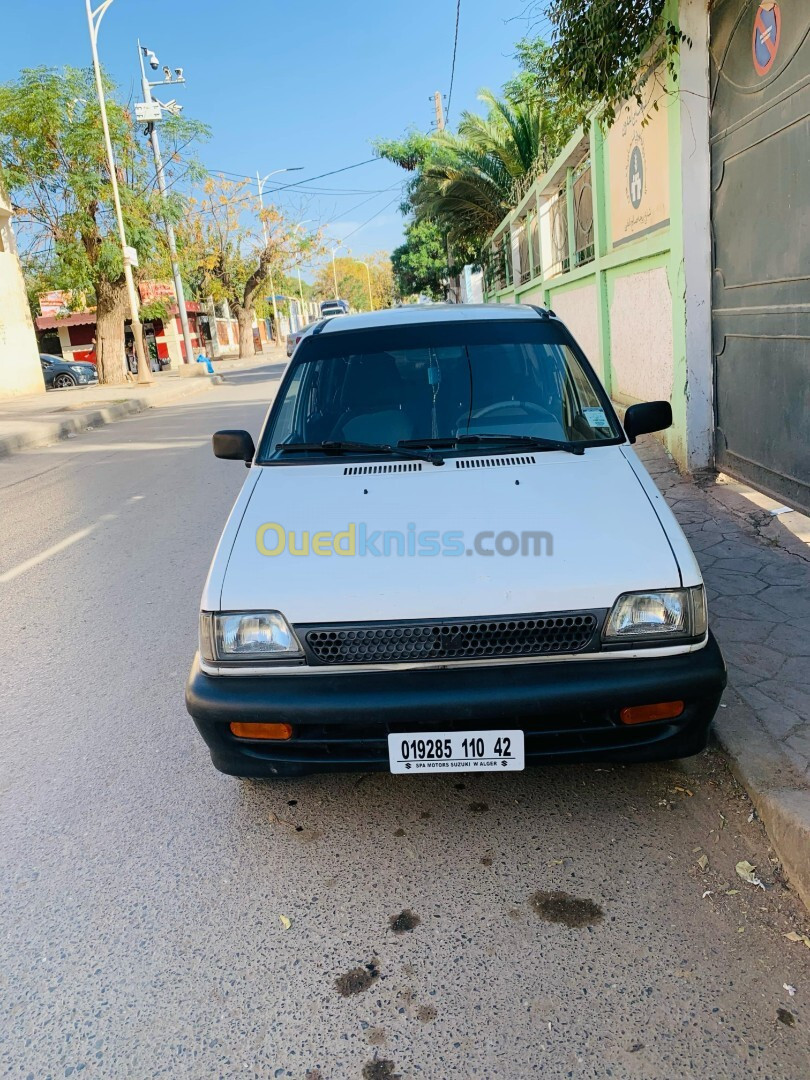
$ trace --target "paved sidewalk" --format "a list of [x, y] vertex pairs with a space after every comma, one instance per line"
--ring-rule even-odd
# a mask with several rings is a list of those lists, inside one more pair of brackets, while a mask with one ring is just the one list
[[172, 404], [207, 390], [229, 372], [270, 364], [286, 364], [285, 347], [269, 347], [261, 354], [242, 360], [235, 358], [214, 362], [215, 374], [181, 375], [175, 371], [155, 373], [153, 385], [143, 386], [135, 382], [119, 386], [82, 386], [69, 389], [22, 396], [0, 401], [0, 458], [19, 450], [46, 445], [147, 409]]
[[731, 756], [734, 769], [751, 794], [778, 853], [803, 899], [810, 906], [810, 623], [810, 546], [795, 534], [807, 535], [792, 523], [790, 527], [740, 494], [741, 485], [730, 485], [712, 476], [695, 480], [681, 475], [659, 442], [649, 437], [638, 443], [639, 454], [676, 515], [698, 558], [706, 583], [711, 626], [720, 644], [729, 670], [729, 686], [715, 722], [717, 737]]

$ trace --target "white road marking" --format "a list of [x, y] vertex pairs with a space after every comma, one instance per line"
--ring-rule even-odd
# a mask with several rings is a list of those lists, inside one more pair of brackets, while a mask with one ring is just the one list
[[140, 442], [136, 441], [121, 443], [103, 443], [96, 444], [86, 443], [75, 446], [66, 446], [59, 444], [47, 447], [48, 452], [52, 454], [63, 454], [72, 456], [81, 453], [105, 453], [115, 451], [148, 451], [175, 450], [200, 447], [206, 445], [207, 439], [179, 439], [172, 441], [150, 442]]
[[72, 534], [36, 555], [5, 572], [0, 575], [0, 584], [4, 584], [16, 578], [84, 539], [104, 522], [113, 520], [118, 516], [114, 514], [104, 514], [94, 523]]

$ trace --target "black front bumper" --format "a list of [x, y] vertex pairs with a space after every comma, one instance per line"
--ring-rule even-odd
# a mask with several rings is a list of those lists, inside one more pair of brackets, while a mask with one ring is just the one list
[[[241, 776], [299, 775], [314, 772], [388, 769], [388, 732], [514, 728], [524, 729], [526, 763], [579, 760], [640, 761], [671, 759], [697, 753], [706, 745], [709, 728], [726, 681], [725, 664], [711, 632], [706, 646], [695, 652], [662, 658], [612, 659], [337, 673], [323, 670], [299, 675], [209, 676], [202, 671], [196, 656], [186, 688], [186, 705], [209, 749], [214, 765], [223, 772]], [[679, 718], [630, 726], [620, 723], [620, 708], [681, 699], [686, 707]], [[294, 726], [294, 737], [282, 743], [235, 738], [228, 727], [232, 721], [285, 722]]]

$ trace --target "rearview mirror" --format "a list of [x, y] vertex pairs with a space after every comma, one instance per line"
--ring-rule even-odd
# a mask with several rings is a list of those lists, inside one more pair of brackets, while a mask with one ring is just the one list
[[655, 401], [636, 404], [628, 407], [625, 413], [623, 427], [630, 442], [634, 443], [639, 435], [665, 430], [672, 425], [672, 411], [670, 403], [666, 401]]
[[253, 440], [249, 432], [242, 430], [221, 430], [214, 434], [212, 440], [214, 455], [218, 458], [243, 461], [249, 467], [255, 453], [255, 448]]

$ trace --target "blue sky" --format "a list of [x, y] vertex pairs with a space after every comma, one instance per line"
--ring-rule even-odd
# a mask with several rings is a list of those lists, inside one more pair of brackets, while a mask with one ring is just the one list
[[[371, 158], [369, 140], [377, 136], [397, 136], [413, 125], [426, 131], [433, 119], [432, 92], [449, 90], [456, 0], [346, 0], [342, 3], [270, 3], [265, 0], [173, 0], [114, 0], [102, 23], [98, 48], [103, 62], [128, 97], [139, 98], [136, 38], [155, 51], [162, 64], [184, 67], [187, 86], [171, 90], [188, 114], [208, 122], [214, 133], [200, 155], [209, 169], [254, 175], [287, 166], [305, 166], [303, 171], [277, 178], [287, 184]], [[376, 214], [375, 218], [346, 241], [355, 256], [396, 246], [402, 239], [399, 186], [405, 174], [387, 162], [378, 161], [313, 183], [322, 193], [291, 191], [272, 196], [299, 219], [312, 218], [339, 241]], [[525, 31], [524, 0], [462, 0], [455, 82], [450, 109], [450, 126], [463, 108], [476, 108], [476, 91], [483, 85], [499, 88], [515, 69], [514, 43]], [[21, 67], [89, 64], [91, 55], [83, 0], [40, 0], [9, 5], [5, 13], [0, 79], [12, 79]]]

